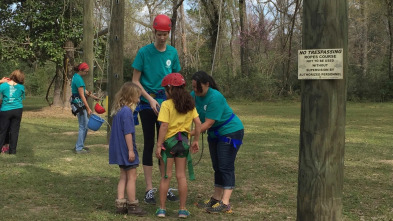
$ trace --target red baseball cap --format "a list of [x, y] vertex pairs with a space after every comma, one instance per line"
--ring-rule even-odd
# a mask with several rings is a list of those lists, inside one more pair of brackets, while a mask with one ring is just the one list
[[85, 71], [83, 70], [89, 69], [89, 67], [87, 63], [85, 62], [81, 63], [78, 67], [79, 72], [80, 71]]

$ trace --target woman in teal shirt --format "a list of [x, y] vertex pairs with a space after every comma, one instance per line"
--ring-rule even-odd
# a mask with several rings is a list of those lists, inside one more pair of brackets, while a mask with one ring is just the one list
[[84, 145], [84, 144], [88, 130], [88, 115], [92, 115], [92, 111], [87, 102], [87, 97], [91, 97], [96, 100], [99, 100], [99, 98], [95, 96], [90, 92], [86, 90], [85, 83], [82, 76], [89, 74], [89, 66], [84, 62], [73, 68], [75, 69], [73, 70], [78, 72], [73, 75], [71, 85], [72, 97], [71, 101], [71, 105], [74, 105], [74, 107], [78, 107], [73, 113], [77, 116], [79, 125], [79, 129], [77, 141], [75, 145], [75, 153], [78, 154], [88, 153], [89, 151]]
[[[198, 71], [192, 77], [192, 84], [193, 92], [190, 93], [195, 99], [196, 108], [202, 123], [201, 132], [208, 131], [208, 139], [209, 147], [214, 173], [214, 183], [215, 187], [213, 196], [208, 200], [202, 203], [198, 203], [198, 207], [204, 208], [207, 212], [214, 213], [224, 212], [228, 214], [232, 212], [229, 200], [235, 185], [235, 167], [234, 165], [237, 153], [242, 143], [244, 132], [244, 127], [241, 121], [233, 112], [229, 106], [225, 98], [218, 90], [218, 88], [213, 78], [203, 71]], [[194, 130], [190, 133], [194, 135]]]
[[[177, 51], [174, 47], [166, 44], [171, 28], [171, 19], [167, 16], [162, 14], [156, 16], [153, 23], [155, 42], [145, 46], [140, 49], [137, 54], [132, 65], [134, 69], [133, 72], [132, 82], [138, 85], [141, 89], [142, 94], [140, 103], [134, 112], [134, 114], [139, 112], [142, 126], [144, 140], [144, 144], [142, 161], [146, 187], [145, 197], [144, 201], [149, 204], [156, 204], [154, 193], [156, 189], [153, 186], [152, 178], [153, 170], [153, 152], [155, 140], [155, 134], [158, 133], [160, 125], [157, 119], [160, 105], [166, 98], [164, 89], [161, 85], [162, 79], [167, 75], [171, 73], [177, 73], [181, 69]], [[178, 199], [171, 191], [171, 187], [167, 194], [168, 201], [177, 201]]]
[[23, 107], [22, 101], [25, 97], [25, 89], [23, 85], [25, 76], [21, 70], [15, 70], [10, 75], [9, 79], [3, 78], [0, 82], [0, 106], [1, 104], [0, 113], [0, 146], [2, 146], [5, 142], [7, 131], [9, 131], [9, 154], [16, 154], [16, 150], [19, 133], [20, 125], [22, 117]]

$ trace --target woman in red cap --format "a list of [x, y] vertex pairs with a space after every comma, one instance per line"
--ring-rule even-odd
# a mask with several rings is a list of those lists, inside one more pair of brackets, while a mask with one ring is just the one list
[[78, 117], [79, 126], [79, 130], [78, 137], [75, 147], [75, 153], [79, 154], [82, 153], [88, 153], [88, 149], [84, 145], [84, 144], [88, 129], [88, 115], [91, 115], [92, 111], [89, 106], [87, 102], [86, 96], [91, 97], [96, 100], [99, 100], [99, 98], [95, 96], [90, 92], [86, 90], [86, 87], [82, 76], [87, 75], [89, 71], [89, 66], [84, 62], [75, 67], [74, 70], [78, 72], [73, 75], [71, 86], [72, 94], [71, 101], [72, 113]]
[[[172, 26], [171, 19], [167, 16], [162, 14], [156, 16], [153, 23], [155, 42], [142, 47], [137, 54], [132, 65], [134, 69], [133, 72], [132, 82], [136, 84], [141, 88], [142, 92], [141, 100], [134, 113], [139, 113], [142, 126], [144, 141], [143, 156], [142, 161], [146, 186], [145, 198], [144, 201], [149, 204], [157, 204], [154, 195], [156, 188], [153, 188], [152, 178], [153, 170], [153, 153], [156, 131], [158, 134], [159, 124], [157, 117], [161, 103], [166, 99], [164, 89], [161, 85], [162, 80], [167, 74], [179, 72], [181, 69], [177, 51], [176, 48], [166, 44]], [[173, 201], [179, 200], [173, 193], [171, 187], [167, 194], [168, 200]]]

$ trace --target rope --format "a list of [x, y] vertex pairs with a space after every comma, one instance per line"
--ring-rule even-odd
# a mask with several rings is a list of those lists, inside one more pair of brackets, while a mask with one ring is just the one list
[[[204, 143], [203, 134], [205, 133], [202, 133], [202, 148], [199, 160], [195, 163], [192, 165], [194, 166], [198, 165], [202, 158], [204, 150]], [[194, 123], [192, 120], [191, 130], [193, 130], [194, 124]], [[189, 139], [190, 145], [191, 148], [192, 140], [193, 139]], [[196, 103], [196, 97], [194, 94], [194, 103]]]
[[[204, 150], [204, 143], [203, 134], [205, 133], [202, 133], [202, 147], [200, 156], [197, 162], [192, 165], [194, 166], [198, 165], [202, 158]], [[191, 143], [190, 144], [191, 146]]]

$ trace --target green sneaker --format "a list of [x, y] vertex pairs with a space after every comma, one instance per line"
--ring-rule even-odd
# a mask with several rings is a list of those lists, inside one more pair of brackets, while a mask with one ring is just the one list
[[164, 209], [160, 209], [160, 208], [156, 210], [156, 216], [162, 218], [164, 218], [166, 215], [166, 210]]
[[90, 152], [85, 149], [81, 149], [83, 150], [77, 151], [75, 149], [75, 154], [86, 154]]
[[221, 201], [217, 203], [212, 206], [213, 207], [206, 208], [206, 211], [210, 213], [231, 213], [233, 212], [230, 205], [227, 205], [225, 204]]
[[205, 209], [211, 207], [215, 204], [219, 202], [220, 201], [215, 199], [212, 197], [208, 200], [203, 201], [205, 202], [199, 202], [195, 204], [198, 208], [203, 209]]
[[181, 218], [188, 218], [186, 217], [190, 216], [190, 212], [187, 210], [179, 210], [178, 213], [178, 217]]

